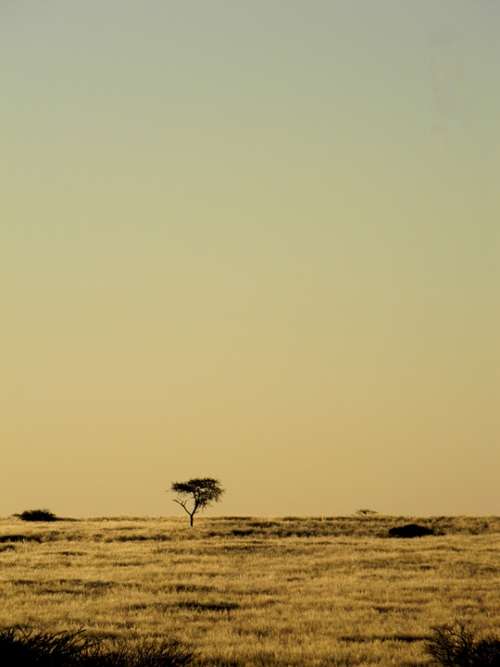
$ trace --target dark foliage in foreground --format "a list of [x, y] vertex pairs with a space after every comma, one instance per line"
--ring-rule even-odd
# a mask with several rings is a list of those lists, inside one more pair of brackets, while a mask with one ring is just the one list
[[433, 659], [433, 664], [445, 667], [500, 667], [500, 639], [492, 636], [479, 639], [475, 636], [475, 632], [463, 622], [457, 621], [451, 624], [446, 624], [433, 628], [434, 634], [425, 646], [426, 653]]
[[14, 515], [24, 521], [57, 521], [58, 519], [54, 513], [47, 509], [37, 509], [33, 510], [27, 510], [19, 514]]
[[117, 644], [109, 649], [104, 649], [100, 642], [86, 637], [84, 631], [54, 633], [39, 631], [19, 626], [16, 626], [0, 630], [0, 666], [5, 667], [23, 666], [32, 667], [184, 667], [191, 664], [195, 654], [175, 639], [155, 642], [144, 642], [132, 648], [125, 644]]

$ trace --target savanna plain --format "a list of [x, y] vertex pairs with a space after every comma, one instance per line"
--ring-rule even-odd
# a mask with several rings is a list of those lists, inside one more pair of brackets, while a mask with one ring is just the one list
[[[350, 517], [284, 518], [231, 517], [197, 518], [191, 529], [184, 518], [112, 518], [65, 520], [49, 523], [26, 523], [15, 517], [0, 519], [0, 628], [19, 624], [51, 632], [85, 630], [88, 635], [104, 641], [125, 640], [131, 644], [168, 637], [180, 640], [194, 649], [198, 666], [228, 666], [424, 665], [430, 662], [423, 649], [432, 627], [459, 619], [472, 623], [480, 634], [496, 633], [500, 625], [500, 574], [498, 558], [500, 543], [500, 517], [441, 517], [423, 518], [354, 515]], [[435, 535], [409, 539], [388, 538], [388, 528], [414, 521], [434, 529]]]

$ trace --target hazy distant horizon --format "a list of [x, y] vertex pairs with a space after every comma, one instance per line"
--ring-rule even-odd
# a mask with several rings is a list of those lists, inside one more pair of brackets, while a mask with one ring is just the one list
[[[425, 519], [442, 518], [456, 519], [461, 517], [482, 519], [497, 518], [499, 513], [476, 515], [470, 513], [442, 515], [438, 514], [395, 514], [376, 512], [368, 518], [359, 516], [356, 511], [344, 514], [307, 515], [243, 514], [227, 514], [210, 510], [203, 513], [199, 513], [196, 518], [195, 526], [205, 519], [219, 519], [223, 520], [230, 519], [241, 520], [250, 519], [281, 520], [285, 519], [310, 520], [327, 520], [356, 519], [369, 521], [371, 520], [392, 518], [396, 519], [413, 518]], [[165, 514], [154, 515], [89, 515], [73, 516], [57, 515], [58, 521], [156, 521], [162, 520], [169, 521], [177, 519], [189, 528], [189, 524], [185, 514]], [[11, 519], [15, 514], [0, 515], [0, 519]], [[26, 525], [40, 525], [44, 524], [27, 522]]]
[[500, 2], [349, 0], [279, 3], [272, 0], [179, 3], [118, 1], [77, 3], [28, 1], [0, 6], [0, 55], [3, 61], [1, 118], [5, 133], [2, 150], [0, 239], [2, 316], [0, 515], [44, 506], [61, 515], [175, 515], [168, 489], [173, 481], [213, 475], [228, 489], [216, 514], [262, 516], [351, 514], [361, 507], [396, 515], [499, 515], [500, 425], [500, 224], [499, 42]]

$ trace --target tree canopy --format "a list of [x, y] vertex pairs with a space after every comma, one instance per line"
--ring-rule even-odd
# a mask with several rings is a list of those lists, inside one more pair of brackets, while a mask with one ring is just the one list
[[190, 517], [190, 526], [193, 526], [194, 518], [195, 514], [206, 507], [211, 503], [219, 501], [224, 492], [219, 480], [212, 478], [194, 478], [184, 482], [173, 482], [170, 490], [179, 496], [172, 501], [179, 504]]

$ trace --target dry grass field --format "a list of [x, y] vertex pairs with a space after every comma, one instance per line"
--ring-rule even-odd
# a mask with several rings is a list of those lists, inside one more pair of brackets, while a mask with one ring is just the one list
[[[87, 629], [90, 635], [105, 639], [124, 638], [135, 643], [144, 638], [175, 637], [195, 648], [200, 665], [215, 666], [293, 665], [297, 666], [344, 665], [419, 665], [429, 663], [422, 647], [433, 626], [459, 618], [471, 621], [480, 633], [496, 633], [500, 625], [500, 518], [439, 517], [424, 519], [379, 516], [371, 517], [343, 517], [262, 519], [248, 517], [198, 518], [192, 530], [184, 519], [142, 519], [126, 518], [28, 523], [15, 518], [0, 519], [0, 628], [19, 623], [50, 631]], [[441, 535], [411, 539], [387, 538], [387, 528], [412, 521], [434, 527]]]

